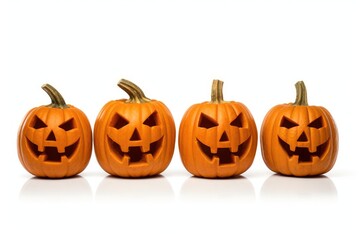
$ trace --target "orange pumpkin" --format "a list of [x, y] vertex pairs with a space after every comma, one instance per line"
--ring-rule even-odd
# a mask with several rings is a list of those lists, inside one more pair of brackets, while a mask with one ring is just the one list
[[109, 174], [122, 177], [146, 177], [156, 175], [164, 171], [170, 163], [174, 151], [175, 139], [175, 124], [171, 113], [167, 107], [160, 101], [148, 99], [139, 87], [127, 80], [122, 79], [117, 85], [126, 92], [130, 98], [111, 101], [106, 104], [99, 113], [95, 123], [94, 132], [94, 144], [96, 156], [101, 167]]
[[38, 177], [57, 178], [71, 177], [78, 174], [84, 170], [90, 160], [92, 148], [92, 136], [90, 124], [85, 114], [76, 107], [66, 104], [63, 98], [58, 91], [49, 84], [42, 85], [43, 90], [47, 92], [51, 99], [52, 103], [48, 105], [34, 108], [28, 112], [23, 121], [19, 130], [17, 143], [19, 160], [27, 171]]
[[257, 130], [255, 122], [248, 108], [242, 103], [232, 101], [228, 102], [223, 100], [223, 82], [218, 80], [214, 80], [212, 87], [211, 101], [193, 105], [187, 110], [182, 119], [179, 131], [179, 149], [183, 165], [191, 173], [196, 176], [208, 178], [223, 178], [235, 176], [244, 172], [252, 165], [256, 151], [257, 143]]
[[268, 112], [263, 121], [261, 129], [261, 149], [264, 162], [272, 171], [286, 175], [301, 176], [311, 176], [323, 174], [331, 170], [335, 163], [338, 151], [338, 135], [337, 128], [333, 119], [328, 110], [321, 106], [309, 106], [307, 102], [307, 94], [305, 85], [303, 81], [300, 81], [295, 84], [297, 93], [295, 103], [281, 104], [274, 107]]

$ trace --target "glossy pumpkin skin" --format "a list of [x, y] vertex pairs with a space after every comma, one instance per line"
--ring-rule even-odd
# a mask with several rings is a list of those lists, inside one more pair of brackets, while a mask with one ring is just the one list
[[108, 173], [115, 176], [124, 177], [148, 177], [156, 175], [164, 171], [170, 163], [173, 155], [175, 142], [175, 124], [171, 112], [161, 101], [147, 99], [142, 91], [134, 84], [129, 81], [122, 79], [118, 85], [129, 94], [130, 99], [113, 100], [104, 105], [96, 120], [94, 130], [94, 146], [97, 159], [101, 167]]
[[[17, 144], [19, 160], [26, 170], [37, 177], [52, 178], [61, 178], [70, 177], [78, 174], [84, 170], [88, 164], [91, 156], [92, 146], [92, 136], [91, 127], [87, 117], [81, 110], [71, 105], [66, 105], [60, 94], [51, 86], [47, 84], [42, 87], [47, 92], [52, 99], [52, 104], [31, 109], [26, 115], [18, 131], [18, 139]], [[55, 95], [60, 99], [60, 104], [58, 101]]]
[[296, 176], [300, 177], [321, 175], [331, 170], [336, 161], [338, 149], [338, 134], [336, 125], [329, 111], [325, 108], [321, 106], [311, 106], [307, 105], [306, 89], [303, 81], [296, 84], [297, 90], [297, 99], [295, 103], [281, 104], [274, 107], [268, 112], [263, 121], [260, 134], [261, 150], [264, 161], [268, 168], [275, 172], [285, 175]]
[[232, 101], [230, 102], [223, 101], [222, 92], [222, 88], [223, 82], [214, 79], [212, 93], [212, 101], [196, 104], [190, 107], [183, 116], [180, 126], [179, 133], [179, 150], [183, 165], [192, 174], [199, 177], [210, 178], [225, 178], [239, 175], [247, 170], [252, 164], [255, 156], [257, 144], [257, 130], [255, 122], [248, 108], [242, 103]]

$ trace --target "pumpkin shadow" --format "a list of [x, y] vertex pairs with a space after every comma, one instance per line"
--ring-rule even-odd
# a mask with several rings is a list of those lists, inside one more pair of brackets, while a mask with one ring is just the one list
[[98, 203], [114, 203], [118, 204], [124, 202], [129, 203], [140, 204], [144, 203], [149, 204], [157, 204], [168, 203], [174, 201], [175, 197], [172, 187], [168, 181], [165, 176], [160, 175], [156, 175], [158, 176], [147, 178], [121, 178], [113, 176], [108, 176], [103, 179], [99, 184], [96, 191], [95, 196], [95, 201]]
[[335, 185], [330, 178], [323, 175], [314, 177], [306, 177], [306, 178], [283, 176], [278, 174], [274, 174], [265, 180], [261, 188], [260, 195], [260, 201], [270, 203], [292, 204], [293, 203], [311, 203], [312, 205], [316, 204], [333, 203], [337, 202], [337, 190]]
[[256, 199], [255, 191], [252, 183], [245, 177], [241, 176], [233, 178], [219, 179], [208, 179], [200, 178], [192, 176], [185, 181], [181, 187], [179, 199], [183, 202], [188, 203], [213, 204], [220, 203], [220, 204], [229, 203], [239, 204], [240, 203], [254, 203]]
[[20, 191], [19, 198], [20, 201], [28, 203], [45, 204], [62, 204], [83, 203], [87, 203], [92, 202], [92, 191], [90, 186], [87, 180], [79, 175], [74, 177], [61, 179], [48, 179], [35, 177], [31, 178], [24, 183]]

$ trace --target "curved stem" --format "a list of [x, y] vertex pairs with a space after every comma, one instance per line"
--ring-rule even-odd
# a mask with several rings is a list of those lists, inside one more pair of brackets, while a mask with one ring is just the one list
[[121, 79], [118, 83], [117, 85], [128, 94], [130, 98], [129, 99], [127, 102], [132, 103], [143, 103], [151, 101], [150, 99], [146, 97], [142, 90], [136, 85], [130, 81], [125, 79]]
[[297, 105], [304, 106], [308, 106], [307, 96], [307, 92], [306, 87], [303, 81], [299, 81], [295, 84], [296, 90], [296, 99], [294, 103], [292, 104]]
[[211, 97], [211, 102], [214, 103], [220, 103], [224, 102], [223, 95], [223, 84], [224, 82], [220, 80], [213, 80], [212, 86]]
[[50, 106], [48, 107], [61, 108], [68, 108], [68, 106], [65, 101], [61, 94], [52, 86], [49, 84], [44, 84], [43, 86], [42, 84], [42, 89], [48, 94], [51, 99], [51, 104], [47, 106]]

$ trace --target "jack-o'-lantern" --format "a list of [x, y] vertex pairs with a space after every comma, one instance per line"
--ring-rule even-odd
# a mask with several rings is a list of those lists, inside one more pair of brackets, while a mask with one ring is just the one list
[[263, 121], [261, 132], [261, 147], [263, 159], [265, 163], [271, 170], [285, 175], [302, 176], [313, 176], [322, 174], [331, 170], [336, 160], [338, 149], [338, 135], [337, 128], [333, 119], [328, 110], [321, 106], [309, 106], [307, 100], [307, 94], [304, 82], [300, 81], [295, 84], [297, 93], [295, 103], [281, 104], [274, 107], [268, 112]]
[[240, 102], [228, 101], [223, 101], [223, 82], [219, 80], [214, 80], [212, 87], [211, 101], [193, 105], [187, 110], [182, 119], [179, 131], [179, 150], [183, 164], [188, 171], [196, 176], [208, 178], [223, 178], [235, 176], [244, 172], [252, 165], [256, 151], [257, 143], [257, 130], [255, 122], [250, 112], [246, 106]]
[[126, 92], [130, 98], [111, 101], [106, 104], [100, 112], [96, 120], [94, 130], [94, 143], [96, 156], [101, 167], [107, 172], [112, 175], [123, 177], [147, 177], [159, 174], [166, 169], [170, 162], [174, 151], [175, 139], [175, 124], [172, 116], [169, 110], [162, 102], [155, 100], [151, 100], [146, 97], [140, 88], [128, 80], [122, 79], [117, 85]]
[[92, 147], [92, 136], [90, 124], [85, 114], [77, 108], [71, 105], [66, 104], [63, 98], [58, 91], [49, 84], [42, 85], [43, 90], [47, 92], [51, 99], [52, 103], [48, 105], [34, 108], [28, 112], [18, 132], [18, 154], [20, 161], [26, 170], [38, 177], [56, 178], [71, 177], [83, 171], [88, 164], [91, 155]]

